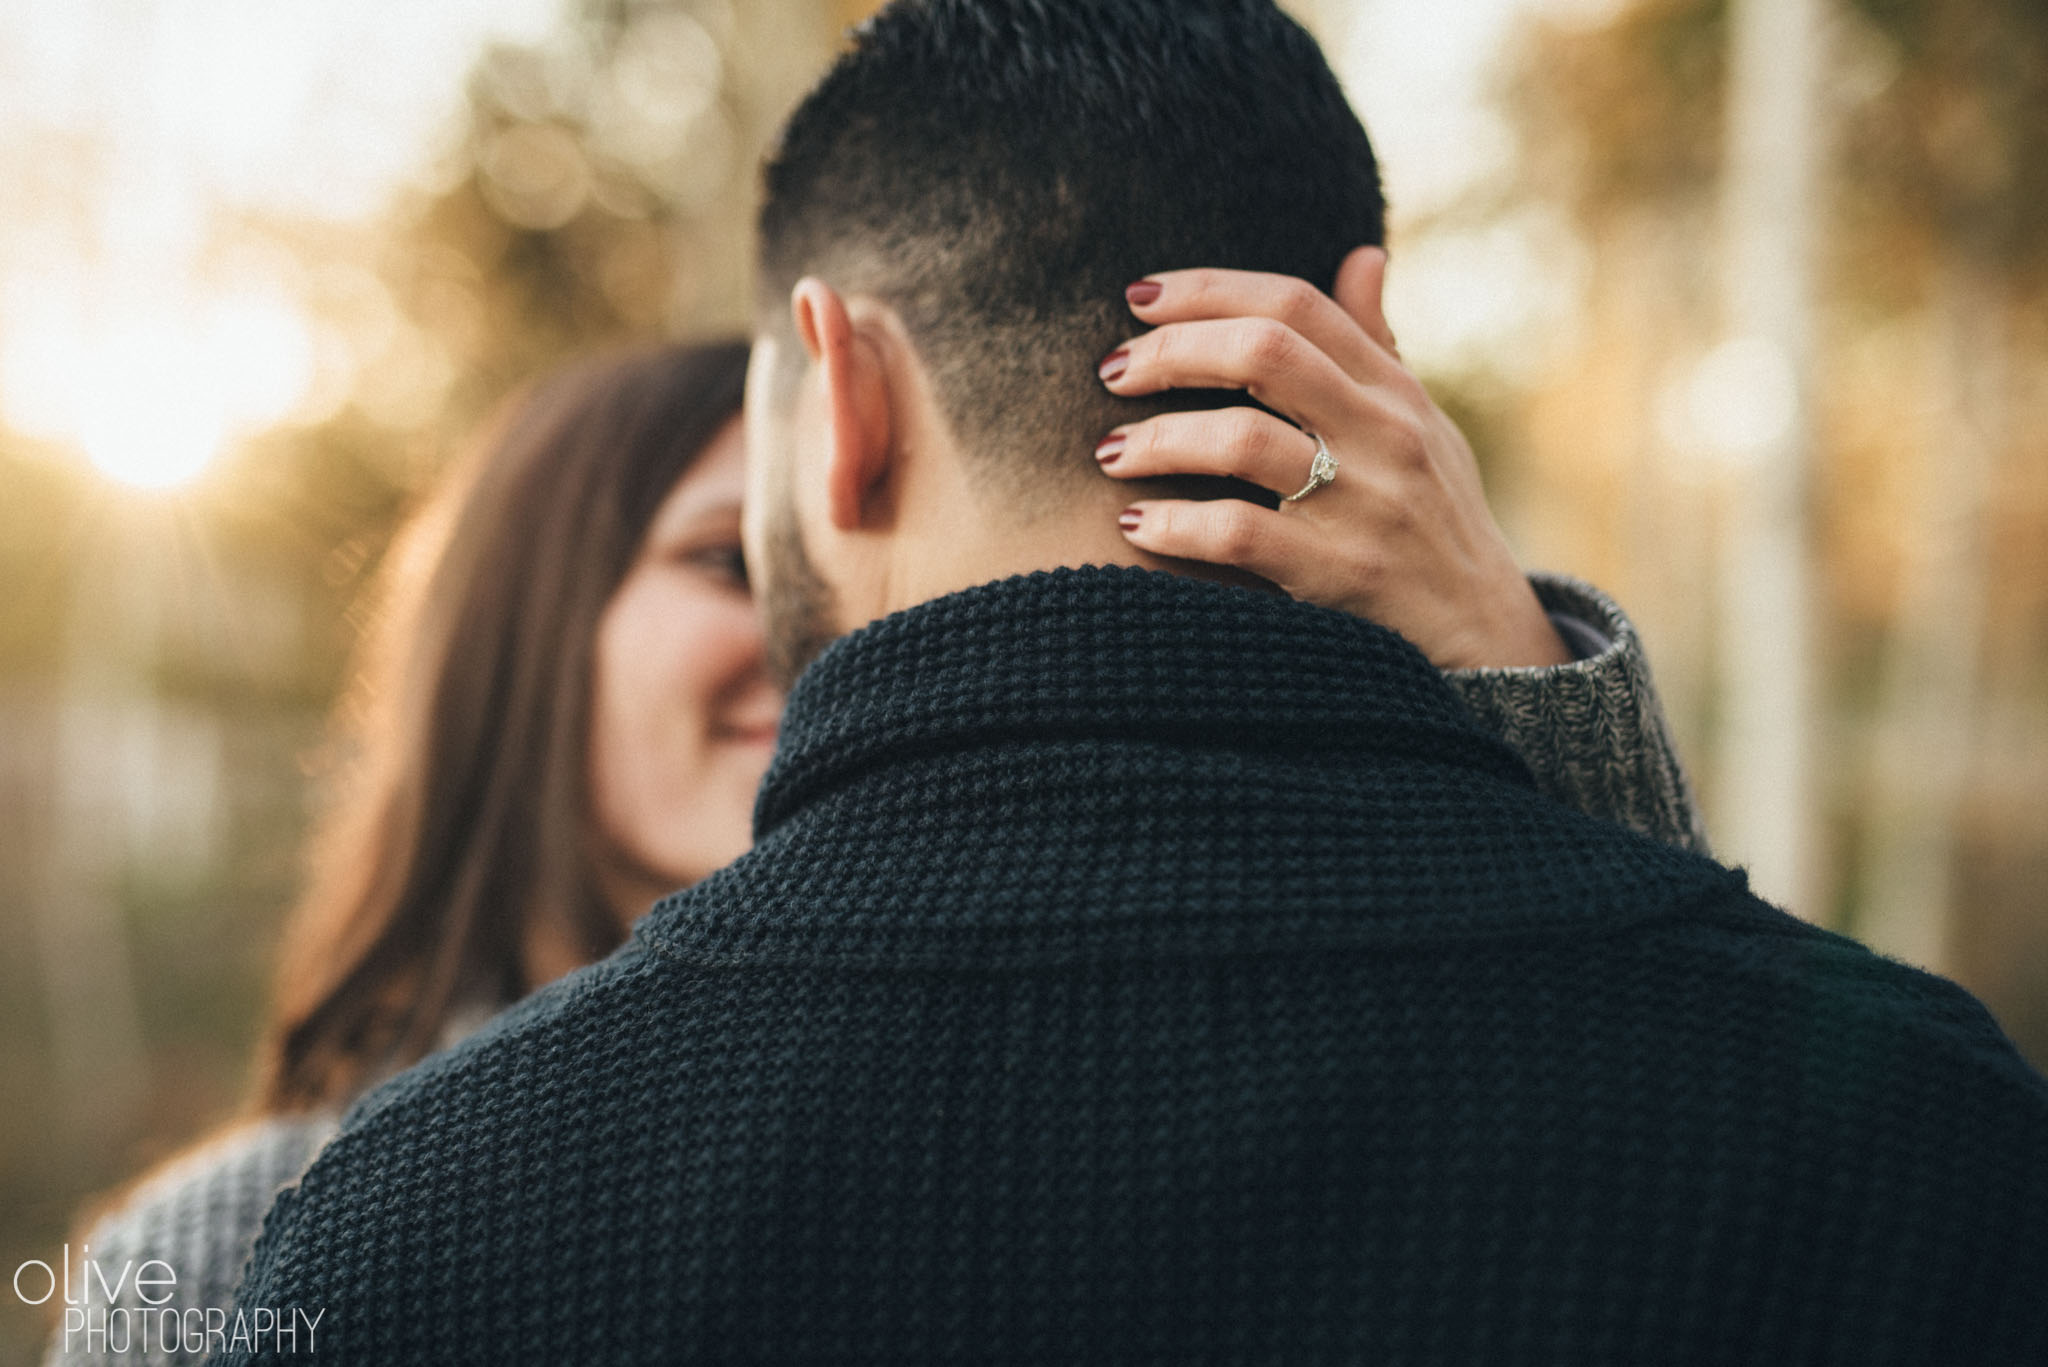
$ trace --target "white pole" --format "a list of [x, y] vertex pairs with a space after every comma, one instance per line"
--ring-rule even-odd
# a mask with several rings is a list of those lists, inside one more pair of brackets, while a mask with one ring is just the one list
[[1728, 337], [1760, 379], [1757, 391], [1738, 399], [1767, 409], [1734, 426], [1752, 435], [1733, 468], [1722, 547], [1719, 641], [1721, 705], [1713, 835], [1721, 857], [1746, 866], [1759, 893], [1797, 913], [1819, 919], [1827, 910], [1815, 852], [1812, 777], [1815, 746], [1806, 516], [1806, 473], [1809, 459], [1814, 227], [1820, 142], [1816, 90], [1823, 0], [1737, 0], [1733, 6], [1727, 123], [1725, 296]]

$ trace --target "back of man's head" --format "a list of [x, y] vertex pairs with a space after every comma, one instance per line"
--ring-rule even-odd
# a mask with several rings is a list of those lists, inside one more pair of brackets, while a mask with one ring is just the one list
[[904, 321], [959, 442], [1013, 493], [1046, 489], [1048, 472], [1092, 473], [1091, 447], [1110, 427], [1171, 405], [1116, 399], [1095, 381], [1095, 362], [1138, 327], [1123, 302], [1124, 285], [1150, 272], [1197, 266], [1269, 271], [1302, 277], [1327, 290], [1349, 249], [1383, 241], [1383, 201], [1370, 142], [1312, 38], [1267, 0], [896, 0], [855, 32], [852, 45], [792, 116], [767, 167], [760, 224], [762, 325], [787, 336], [791, 287], [805, 274], [891, 305]]

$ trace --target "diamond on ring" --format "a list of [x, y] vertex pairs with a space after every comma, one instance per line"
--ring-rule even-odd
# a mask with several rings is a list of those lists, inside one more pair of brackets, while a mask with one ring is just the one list
[[1334, 481], [1339, 468], [1324, 439], [1320, 434], [1309, 432], [1316, 442], [1316, 450], [1312, 462], [1307, 483], [1296, 493], [1283, 498], [1284, 502], [1296, 502]]

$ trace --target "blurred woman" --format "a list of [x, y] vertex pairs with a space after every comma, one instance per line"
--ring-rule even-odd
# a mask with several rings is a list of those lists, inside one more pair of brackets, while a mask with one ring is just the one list
[[[744, 343], [634, 351], [571, 367], [517, 399], [397, 542], [388, 558], [380, 608], [341, 708], [344, 783], [315, 825], [308, 883], [287, 928], [250, 1113], [227, 1133], [160, 1168], [74, 1250], [115, 1275], [128, 1260], [162, 1259], [177, 1275], [173, 1308], [225, 1308], [275, 1191], [303, 1170], [353, 1098], [547, 981], [611, 951], [656, 897], [722, 866], [747, 848], [752, 797], [771, 752], [782, 698], [762, 672], [761, 640], [739, 553]], [[197, 1362], [207, 1354], [197, 1342], [136, 1359]], [[99, 1361], [74, 1334], [67, 1360], [60, 1331], [51, 1360]]]
[[[384, 601], [340, 716], [352, 747], [343, 788], [317, 823], [310, 879], [286, 935], [251, 1114], [137, 1185], [76, 1251], [116, 1276], [125, 1263], [161, 1259], [177, 1276], [170, 1309], [226, 1309], [273, 1196], [302, 1172], [353, 1099], [547, 981], [610, 952], [655, 899], [720, 867], [748, 848], [753, 794], [771, 755], [782, 698], [769, 680], [740, 553], [742, 343], [636, 351], [587, 363], [546, 380], [514, 404], [399, 541], [388, 560]], [[1462, 696], [1528, 758], [1542, 785], [1603, 815], [1651, 814], [1635, 823], [1682, 844], [1693, 839], [1693, 815], [1630, 627], [1610, 602], [1568, 581], [1547, 581], [1545, 605], [1577, 605], [1559, 631], [1582, 642], [1579, 664], [1454, 675]], [[132, 1361], [199, 1361], [206, 1345], [195, 1338], [129, 1354]], [[1298, 553], [1322, 558], [1360, 536], [1337, 523]], [[58, 1332], [51, 1362], [98, 1360], [79, 1336]], [[1618, 733], [1639, 753], [1617, 766], [1612, 753]]]
[[737, 546], [742, 449], [737, 420], [747, 352], [733, 344], [642, 353], [584, 364], [539, 385], [399, 547], [391, 603], [358, 677], [349, 718], [359, 749], [353, 783], [317, 833], [312, 878], [286, 939], [256, 1105], [264, 1115], [330, 1110], [477, 1020], [573, 967], [608, 953], [655, 897], [727, 863], [747, 848], [752, 797], [770, 754], [781, 700], [761, 671], [760, 641]]

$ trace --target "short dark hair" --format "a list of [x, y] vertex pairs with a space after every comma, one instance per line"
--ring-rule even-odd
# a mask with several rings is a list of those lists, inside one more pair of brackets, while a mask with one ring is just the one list
[[804, 274], [817, 274], [844, 292], [869, 293], [898, 309], [933, 376], [945, 413], [968, 448], [1016, 472], [1013, 490], [1042, 484], [1047, 469], [1093, 470], [1088, 450], [1111, 425], [1201, 400], [1119, 401], [1094, 382], [1094, 362], [1139, 327], [1122, 300], [1123, 286], [1147, 273], [1202, 265], [1297, 275], [1328, 291], [1348, 250], [1384, 239], [1384, 202], [1372, 145], [1313, 39], [1268, 0], [895, 0], [853, 33], [852, 44], [793, 114], [766, 166], [759, 224], [761, 307], [768, 326], [787, 336], [789, 290]]

